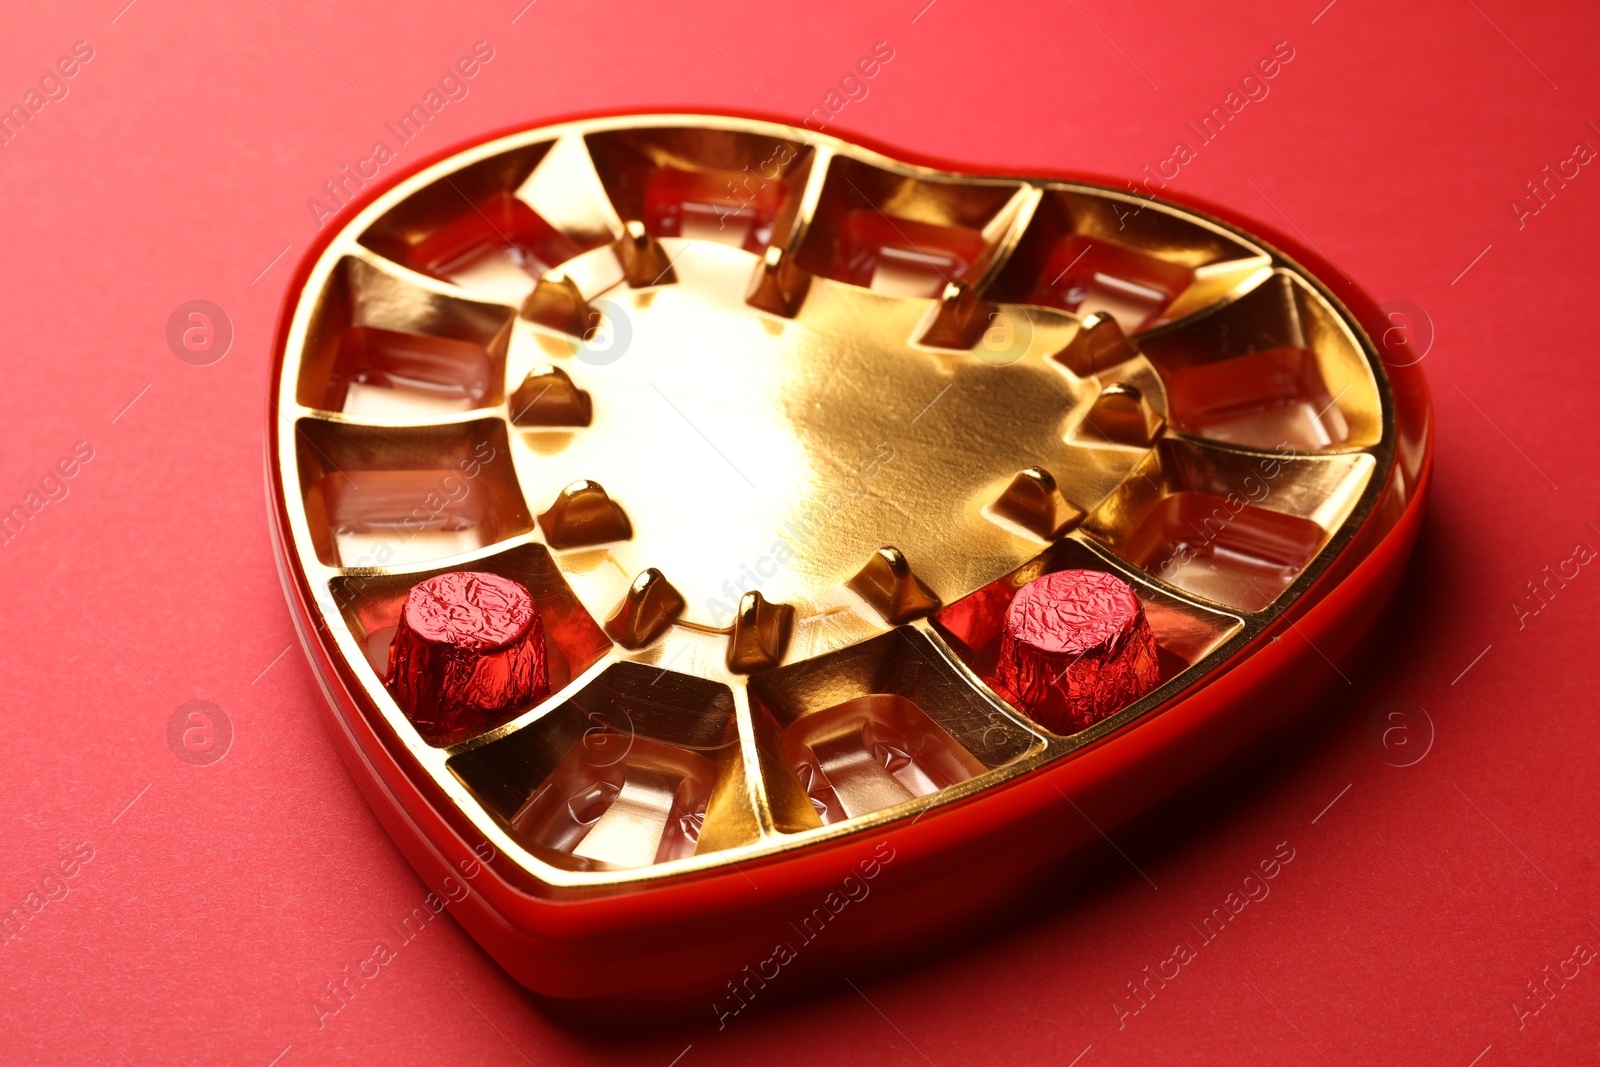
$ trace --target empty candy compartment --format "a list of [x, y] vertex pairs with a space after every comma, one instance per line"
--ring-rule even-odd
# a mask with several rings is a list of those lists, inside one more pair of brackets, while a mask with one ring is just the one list
[[402, 405], [424, 411], [462, 411], [484, 407], [494, 383], [494, 364], [486, 348], [474, 343], [361, 326], [343, 331], [338, 362], [346, 369], [348, 384], [342, 409], [347, 415], [394, 415]]
[[1129, 333], [1183, 316], [1240, 291], [1267, 270], [1269, 258], [1262, 250], [1241, 241], [1222, 229], [1178, 216], [1165, 207], [1134, 196], [1123, 198], [1056, 188], [1046, 189], [1025, 231], [987, 295], [994, 301], [1035, 303], [1062, 308], [1079, 314], [1108, 313]]
[[693, 856], [700, 835], [714, 777], [714, 765], [698, 753], [630, 735], [611, 733], [584, 734], [545, 781], [509, 820], [513, 833], [535, 846], [618, 867], [636, 867]]
[[486, 284], [481, 275], [501, 272], [502, 266], [483, 262], [492, 258], [501, 258], [536, 279], [550, 269], [578, 255], [582, 250], [521, 200], [508, 192], [495, 192], [477, 202], [465, 205], [459, 214], [430, 231], [407, 250], [407, 263], [417, 269], [454, 283], [469, 286]]
[[901, 696], [877, 694], [854, 699], [803, 718], [786, 728], [781, 739], [782, 752], [824, 825], [868, 813], [951, 786], [984, 772], [981, 764], [928, 719], [915, 704]]
[[1310, 520], [1202, 492], [1183, 491], [1161, 498], [1126, 540], [1129, 561], [1175, 585], [1214, 601], [1229, 603], [1244, 610], [1260, 610], [1286, 588], [1315, 555], [1326, 537], [1322, 528]]
[[1289, 587], [1327, 542], [1329, 534], [1351, 512], [1375, 464], [1370, 455], [1352, 454], [1319, 458], [1244, 453], [1170, 439], [1150, 455], [1140, 478], [1131, 479], [1085, 520], [1084, 529], [1124, 559], [1157, 578], [1194, 595], [1242, 611], [1261, 611]]
[[1174, 427], [1216, 440], [1256, 447], [1275, 447], [1281, 444], [1306, 452], [1342, 444], [1348, 437], [1348, 425], [1323, 381], [1314, 352], [1290, 347], [1175, 369], [1166, 375]]
[[487, 493], [449, 468], [362, 471], [358, 480], [340, 473], [321, 480], [320, 493], [340, 563], [347, 566], [374, 566], [454, 555], [479, 549], [493, 538]]
[[587, 140], [598, 172], [616, 212], [624, 220], [640, 220], [652, 236], [714, 241], [760, 253], [792, 214], [811, 159], [811, 150], [795, 142], [752, 133], [709, 129], [665, 128], [594, 133]]
[[422, 189], [379, 219], [360, 239], [367, 247], [412, 269], [452, 283], [510, 299], [521, 299], [543, 273], [611, 240], [617, 229], [605, 205], [580, 141], [537, 144], [483, 160]]
[[308, 407], [371, 418], [418, 420], [497, 405], [503, 399], [505, 359], [514, 316], [510, 307], [468, 300], [430, 290], [411, 278], [355, 257], [346, 257], [336, 266], [317, 303], [308, 330], [296, 399]]
[[1243, 296], [1195, 318], [1144, 335], [1139, 345], [1167, 381], [1170, 421], [1177, 428], [1199, 436], [1255, 448], [1313, 451], [1348, 445], [1369, 446], [1381, 433], [1377, 385], [1355, 340], [1322, 298], [1292, 276], [1279, 272]]
[[1110, 241], [1070, 234], [1061, 240], [1047, 263], [1028, 302], [1058, 307], [1086, 316], [1090, 314], [1110, 314], [1129, 333], [1154, 322], [1189, 285], [1193, 274], [1188, 268]]
[[1018, 183], [995, 181], [958, 183], [919, 177], [844, 157], [832, 158], [815, 211], [795, 260], [803, 270], [847, 283], [902, 296], [938, 297], [950, 282], [978, 283], [1015, 216], [1024, 194]]
[[[1119, 574], [1105, 558], [1085, 544], [1070, 539], [1058, 542], [1016, 571], [941, 609], [932, 619], [935, 626], [970, 669], [992, 687], [996, 685], [996, 670], [1005, 616], [1018, 590], [1041, 576], [1065, 569], [1085, 569]], [[1193, 605], [1159, 591], [1134, 585], [1157, 643], [1161, 683], [1167, 683], [1220, 646], [1243, 625], [1237, 618]]]
[[860, 815], [951, 786], [1025, 755], [1040, 743], [1038, 735], [979, 694], [939, 645], [915, 628], [902, 628], [864, 643], [752, 677], [750, 691], [769, 802], [779, 829], [796, 831]]
[[[543, 545], [523, 544], [464, 566], [447, 569], [482, 571], [499, 575], [527, 587], [539, 612], [545, 635], [550, 692], [557, 692], [590, 667], [612, 647], [610, 641], [570, 589]], [[342, 575], [330, 580], [330, 592], [365, 659], [380, 678], [386, 677], [390, 648], [404, 603], [413, 586], [446, 570], [437, 568], [400, 574]], [[454, 744], [466, 739], [460, 736], [428, 737], [436, 745]], [[475, 733], [515, 717], [527, 709], [514, 709]]]
[[753, 839], [731, 691], [724, 685], [637, 663], [616, 663], [558, 709], [512, 733], [452, 757], [449, 767], [515, 841], [547, 861], [580, 869], [632, 868], [681, 859], [739, 841]]
[[436, 427], [375, 427], [302, 418], [296, 429], [309, 530], [322, 563], [345, 567], [397, 566], [425, 562], [476, 550], [532, 529], [532, 521], [513, 472], [504, 423], [496, 418]]
[[942, 226], [889, 217], [874, 209], [856, 209], [846, 215], [840, 229], [832, 275], [838, 280], [892, 294], [917, 297], [938, 297], [949, 283], [965, 280], [986, 248], [981, 232], [960, 226]]
[[657, 236], [716, 241], [759, 253], [771, 239], [775, 221], [788, 193], [788, 185], [780, 180], [765, 181], [745, 173], [726, 171], [687, 171], [670, 168], [653, 169], [646, 182], [644, 220], [648, 232]]

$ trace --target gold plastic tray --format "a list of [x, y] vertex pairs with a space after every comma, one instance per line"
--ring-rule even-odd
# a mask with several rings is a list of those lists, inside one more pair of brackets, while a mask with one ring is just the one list
[[[467, 149], [408, 178], [370, 201], [325, 245], [295, 296], [275, 398], [277, 468], [289, 566], [303, 576], [314, 640], [343, 664], [350, 700], [491, 846], [553, 891], [613, 891], [825, 842], [939, 809], [1071, 754], [1168, 702], [1246, 645], [1311, 587], [1370, 509], [1394, 459], [1394, 415], [1385, 373], [1364, 333], [1315, 278], [1278, 252], [1217, 221], [1125, 192], [1070, 182], [964, 176], [903, 163], [834, 138], [750, 119], [663, 115], [595, 119], [525, 132]], [[1113, 571], [1138, 589], [1162, 649], [1163, 684], [1114, 716], [1070, 737], [1040, 729], [993, 691], [982, 601], [1066, 565]], [[408, 588], [422, 577], [452, 569], [492, 570], [525, 583], [542, 608], [551, 645], [552, 695], [486, 732], [445, 742], [420, 736], [382, 685], [387, 639]], [[517, 822], [577, 745], [605, 760], [666, 759], [656, 749], [704, 758], [710, 790], [693, 855], [630, 867], [536, 841]], [[795, 771], [792, 724], [869, 695], [906, 730], [954, 740], [943, 787], [826, 824]], [[1280, 349], [1304, 354], [1290, 387], [1305, 394], [1260, 417], [1288, 428], [1278, 446], [1195, 384], [1187, 413], [1168, 394], [1185, 371]], [[566, 261], [539, 265], [517, 250], [450, 269], [418, 266], [435, 234], [476, 211], [492, 226], [510, 225], [512, 195], [556, 230]], [[1211, 545], [1247, 506], [1287, 517], [1308, 555], [1277, 585]], [[358, 328], [462, 341], [463, 364], [374, 374], [346, 335]], [[1089, 254], [1136, 252], [1146, 282], [1096, 273], [1075, 313], [1038, 299], [1073, 235]], [[716, 177], [736, 199], [724, 214], [651, 222], [658, 171]], [[1210, 561], [1200, 568], [1161, 560], [1158, 513], [1191, 520]], [[905, 240], [862, 275], [840, 247], [886, 225]], [[970, 243], [965, 262], [917, 244], [952, 232]], [[1173, 502], [1222, 500], [1211, 521]]]

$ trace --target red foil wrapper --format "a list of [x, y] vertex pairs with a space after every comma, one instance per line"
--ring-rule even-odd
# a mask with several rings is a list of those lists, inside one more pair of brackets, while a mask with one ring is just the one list
[[420, 582], [410, 590], [391, 646], [385, 684], [411, 720], [426, 735], [449, 735], [485, 726], [500, 713], [541, 700], [549, 691], [546, 644], [542, 620], [529, 592], [521, 584], [490, 573], [450, 572]]
[[1005, 696], [1046, 729], [1063, 734], [1079, 731], [1109, 716], [1154, 688], [1159, 680], [1157, 646], [1141, 604], [1130, 585], [1111, 574], [1085, 570], [1065, 570], [1043, 576], [1022, 587], [1007, 610], [997, 670], [999, 686]]

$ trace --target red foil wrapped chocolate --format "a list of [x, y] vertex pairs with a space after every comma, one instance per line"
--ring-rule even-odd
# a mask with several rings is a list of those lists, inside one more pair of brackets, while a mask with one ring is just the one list
[[1063, 570], [1038, 578], [1020, 589], [1006, 613], [997, 668], [999, 686], [1003, 693], [1040, 725], [1059, 734], [1073, 733], [1111, 715], [1154, 688], [1160, 679], [1155, 638], [1132, 586], [1111, 574], [1084, 570]]
[[486, 726], [501, 713], [539, 700], [550, 692], [543, 621], [526, 587], [489, 572], [450, 572], [427, 579], [410, 589], [390, 650], [385, 684], [413, 723], [424, 733], [440, 737]]

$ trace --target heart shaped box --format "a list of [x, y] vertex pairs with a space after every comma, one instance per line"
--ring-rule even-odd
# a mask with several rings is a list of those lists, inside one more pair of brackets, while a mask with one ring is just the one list
[[[1039, 869], [1171, 793], [1304, 703], [1381, 610], [1416, 537], [1431, 463], [1431, 407], [1423, 377], [1408, 358], [1388, 365], [1371, 342], [1394, 324], [1320, 256], [1282, 235], [1128, 187], [1071, 179], [976, 175], [751, 116], [610, 115], [520, 130], [457, 149], [367, 189], [350, 176], [347, 205], [298, 266], [277, 327], [267, 469], [279, 568], [298, 631], [332, 710], [333, 736], [376, 813], [437, 898], [519, 983], [556, 998], [648, 997], [711, 989], [730, 1013], [786, 966], [905, 950], [1003, 904]], [[493, 571], [529, 588], [548, 634], [551, 696], [443, 736], [419, 731], [383, 685], [388, 649], [408, 589], [425, 577], [453, 570]], [[1000, 617], [1019, 586], [1063, 567], [1110, 571], [1135, 587], [1161, 650], [1158, 688], [1087, 729], [1063, 737], [1035, 725], [996, 688]]]

